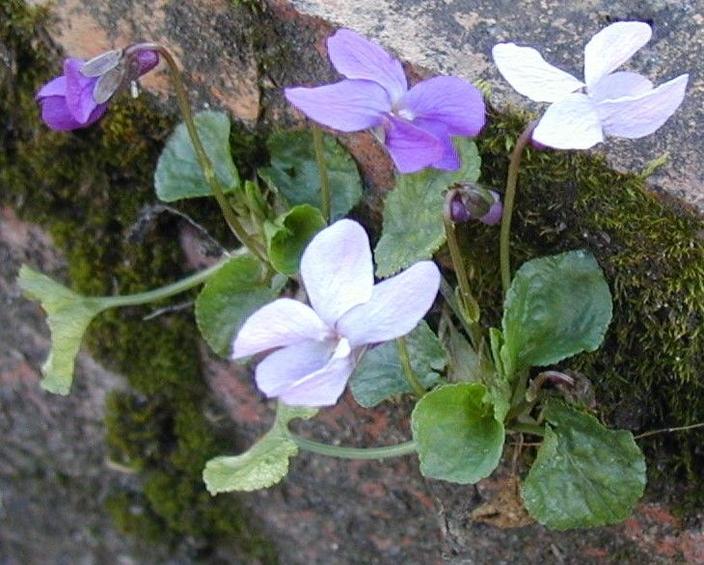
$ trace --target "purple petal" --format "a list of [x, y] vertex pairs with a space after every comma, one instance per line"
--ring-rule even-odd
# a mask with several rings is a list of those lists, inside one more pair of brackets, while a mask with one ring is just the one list
[[65, 97], [66, 92], [66, 77], [62, 75], [54, 79], [47, 83], [40, 89], [35, 98], [39, 101], [43, 98], [55, 96]]
[[287, 390], [281, 393], [279, 397], [285, 404], [297, 406], [309, 406], [313, 407], [330, 406], [335, 404], [344, 391], [347, 382], [355, 367], [355, 357], [346, 339], [341, 339], [332, 357], [324, 367], [299, 379]]
[[341, 316], [353, 307], [368, 301], [371, 297], [374, 283], [372, 258], [368, 236], [359, 223], [344, 218], [318, 233], [310, 242], [304, 252], [301, 261], [301, 276], [311, 304], [318, 316], [325, 322], [332, 327]]
[[476, 136], [485, 124], [485, 105], [481, 94], [478, 89], [464, 80], [457, 77], [447, 76], [439, 76], [419, 83], [409, 90], [398, 105], [412, 113], [414, 124], [416, 119], [422, 119], [427, 122], [439, 122], [447, 127], [447, 132], [452, 135]]
[[96, 108], [85, 123], [80, 123], [76, 121], [72, 114], [68, 109], [65, 97], [61, 96], [50, 96], [39, 99], [42, 112], [42, 120], [52, 129], [58, 131], [68, 131], [83, 128], [91, 125], [102, 117], [108, 107], [105, 105], [101, 105]]
[[652, 82], [645, 77], [633, 72], [624, 71], [614, 73], [606, 76], [588, 90], [589, 97], [596, 102], [609, 99], [614, 99], [629, 96], [638, 96], [652, 90], [653, 86]]
[[348, 312], [339, 320], [336, 329], [350, 341], [350, 345], [354, 348], [367, 344], [377, 343], [397, 338], [408, 333], [417, 325], [433, 304], [439, 288], [440, 274], [436, 264], [430, 261], [421, 261], [399, 274], [375, 285], [370, 301], [354, 308]]
[[585, 47], [585, 56], [584, 71], [585, 81], [590, 88], [629, 59], [632, 55], [650, 40], [653, 31], [647, 23], [635, 21], [617, 22], [608, 26], [592, 37]]
[[529, 47], [518, 46], [513, 43], [502, 43], [494, 46], [491, 53], [500, 73], [517, 92], [535, 101], [556, 102], [585, 85], [578, 79], [546, 62], [538, 51]]
[[331, 358], [336, 345], [334, 340], [322, 341], [314, 341], [306, 340], [306, 341], [280, 349], [271, 353], [257, 365], [255, 375], [257, 386], [267, 397], [276, 397], [287, 390], [303, 377], [317, 371], [325, 366]]
[[600, 101], [597, 105], [597, 110], [601, 119], [605, 134], [629, 138], [638, 138], [651, 134], [664, 124], [680, 105], [683, 101], [688, 80], [688, 75], [684, 74], [655, 88], [648, 92], [639, 96]]
[[307, 88], [301, 87], [284, 89], [286, 98], [309, 118], [321, 124], [343, 132], [351, 132], [363, 130], [379, 125], [382, 121], [383, 115], [390, 110], [391, 104], [388, 95], [382, 86], [374, 82], [363, 80], [344, 80], [336, 83], [315, 88]]
[[440, 158], [432, 163], [431, 166], [438, 169], [454, 171], [459, 169], [461, 165], [459, 156], [446, 127], [443, 123], [436, 121], [420, 119], [416, 119], [412, 124], [434, 135], [442, 145], [443, 152]]
[[143, 50], [138, 52], [137, 57], [138, 62], [139, 66], [139, 76], [144, 75], [158, 65], [160, 60], [159, 55], [156, 51], [148, 50]]
[[409, 122], [389, 115], [384, 125], [385, 135], [385, 144], [399, 172], [404, 173], [412, 173], [433, 165], [445, 155], [446, 147], [440, 139], [427, 131], [415, 126]]
[[352, 31], [347, 29], [341, 29], [327, 40], [329, 57], [336, 70], [349, 79], [360, 79], [372, 81], [382, 86], [387, 92], [392, 102], [399, 100], [407, 90], [407, 81], [401, 63], [386, 52], [383, 48]]
[[65, 60], [64, 65], [64, 73], [66, 77], [66, 103], [69, 110], [78, 123], [86, 125], [91, 116], [98, 106], [93, 97], [93, 92], [97, 79], [85, 77], [80, 71], [84, 63], [81, 59], [70, 58]]
[[587, 149], [603, 141], [601, 122], [594, 103], [585, 94], [574, 93], [562, 100], [551, 105], [540, 120], [533, 133], [533, 139], [546, 146], [561, 149]]
[[309, 340], [318, 341], [324, 341], [332, 336], [332, 331], [316, 314], [310, 307], [292, 299], [281, 298], [259, 309], [247, 319], [238, 333], [234, 342], [232, 358], [236, 359], [246, 357], [266, 350], [293, 345]]
[[489, 191], [494, 198], [494, 202], [491, 206], [489, 210], [485, 215], [481, 217], [479, 221], [487, 225], [495, 225], [499, 223], [502, 218], [503, 208], [499, 194], [494, 191]]

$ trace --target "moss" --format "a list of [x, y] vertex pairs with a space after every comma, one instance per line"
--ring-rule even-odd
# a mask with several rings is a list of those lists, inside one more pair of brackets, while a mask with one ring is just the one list
[[[143, 207], [154, 203], [152, 179], [156, 159], [175, 120], [156, 111], [148, 99], [132, 100], [124, 96], [112, 104], [109, 113], [97, 126], [67, 134], [50, 132], [41, 122], [33, 93], [59, 69], [59, 62], [40, 30], [47, 24], [47, 12], [15, 1], [0, 5], [0, 41], [18, 72], [6, 77], [0, 86], [0, 146], [0, 203], [14, 207], [23, 218], [42, 224], [69, 260], [67, 277], [76, 290], [89, 294], [131, 293], [166, 284], [181, 275], [181, 254], [174, 219], [162, 218], [137, 243], [127, 236]], [[207, 390], [200, 373], [197, 334], [193, 320], [181, 315], [165, 316], [144, 323], [145, 308], [132, 308], [104, 313], [91, 325], [85, 342], [99, 359], [126, 376], [135, 394], [113, 394], [107, 402], [107, 439], [113, 460], [143, 473], [144, 493], [115, 492], [106, 505], [119, 527], [150, 541], [173, 543], [188, 539], [205, 553], [217, 542], [236, 543], [247, 558], [271, 562], [275, 560], [270, 544], [254, 531], [235, 497], [210, 498], [200, 477], [205, 460], [225, 450], [203, 416], [202, 406]], [[189, 202], [187, 212], [227, 239], [214, 204], [206, 201]]]
[[[514, 268], [533, 256], [586, 247], [595, 254], [609, 281], [614, 300], [614, 317], [602, 349], [567, 361], [566, 365], [587, 375], [597, 387], [602, 415], [612, 424], [637, 430], [682, 425], [704, 421], [704, 383], [700, 374], [704, 363], [704, 247], [702, 218], [691, 211], [664, 200], [645, 188], [645, 180], [636, 174], [621, 174], [610, 169], [602, 157], [583, 153], [528, 150], [522, 163], [512, 237], [512, 259]], [[528, 119], [524, 114], [494, 115], [479, 144], [483, 159], [482, 182], [500, 187], [504, 184], [508, 161], [507, 155]], [[654, 447], [669, 453], [665, 473], [679, 468], [687, 475], [694, 498], [704, 497], [702, 474], [704, 458], [699, 450], [704, 433], [694, 431], [677, 435], [655, 436], [642, 444], [654, 454]], [[475, 276], [484, 300], [494, 305], [486, 317], [494, 324], [498, 322], [500, 278], [496, 257], [498, 230], [473, 227], [467, 235], [467, 246], [477, 266]]]

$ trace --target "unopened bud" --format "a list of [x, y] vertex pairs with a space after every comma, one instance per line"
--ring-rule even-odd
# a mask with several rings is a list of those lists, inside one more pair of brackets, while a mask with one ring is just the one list
[[455, 223], [467, 222], [471, 219], [475, 219], [492, 226], [501, 220], [502, 208], [499, 195], [495, 192], [470, 183], [457, 183], [448, 196], [450, 199], [450, 212], [451, 220]]

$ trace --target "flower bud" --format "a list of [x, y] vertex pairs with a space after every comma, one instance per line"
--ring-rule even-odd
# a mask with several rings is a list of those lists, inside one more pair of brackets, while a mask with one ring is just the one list
[[450, 219], [455, 223], [460, 223], [475, 219], [488, 225], [494, 225], [501, 221], [502, 205], [498, 193], [470, 183], [458, 183], [448, 195]]

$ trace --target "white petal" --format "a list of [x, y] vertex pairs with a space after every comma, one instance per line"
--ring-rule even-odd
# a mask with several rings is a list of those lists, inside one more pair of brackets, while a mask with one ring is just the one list
[[403, 336], [414, 328], [432, 306], [439, 288], [440, 274], [436, 265], [430, 261], [421, 261], [405, 271], [374, 286], [372, 296], [369, 302], [360, 305], [347, 312], [339, 321], [335, 329], [349, 340], [352, 347], [382, 342]]
[[614, 70], [624, 63], [638, 50], [650, 40], [652, 33], [650, 26], [642, 22], [633, 21], [629, 22], [617, 22], [608, 26], [592, 37], [585, 47], [585, 56], [584, 69], [585, 81], [589, 87], [595, 85], [600, 79]]
[[257, 385], [260, 390], [269, 397], [278, 396], [296, 383], [300, 379], [325, 367], [332, 355], [336, 344], [335, 340], [319, 341], [312, 341], [308, 340], [303, 342], [280, 349], [271, 353], [257, 365], [255, 375]]
[[285, 298], [276, 300], [253, 313], [245, 322], [235, 339], [232, 358], [236, 359], [249, 356], [270, 349], [292, 345], [308, 340], [322, 341], [332, 336], [331, 329], [322, 321], [310, 307], [292, 299]]
[[297, 406], [309, 406], [313, 407], [330, 406], [335, 404], [344, 391], [346, 384], [356, 365], [356, 354], [351, 350], [347, 340], [341, 339], [333, 355], [324, 367], [300, 379], [285, 391], [278, 396], [285, 404]]
[[516, 91], [523, 95], [536, 101], [555, 102], [584, 86], [578, 79], [546, 62], [538, 51], [529, 47], [521, 47], [511, 43], [503, 43], [493, 46], [492, 53], [494, 60], [500, 72]]
[[600, 120], [594, 104], [585, 94], [573, 93], [563, 100], [552, 104], [545, 113], [533, 133], [533, 139], [543, 145], [559, 149], [587, 149], [604, 140]]
[[664, 124], [680, 105], [683, 100], [688, 80], [688, 75], [684, 74], [640, 96], [600, 101], [597, 106], [605, 134], [629, 138], [638, 138], [651, 134]]
[[301, 259], [301, 274], [311, 305], [321, 319], [331, 326], [349, 309], [370, 299], [374, 282], [372, 259], [368, 236], [360, 224], [351, 220], [344, 219], [319, 232], [308, 245]]
[[652, 89], [653, 85], [651, 81], [645, 77], [636, 73], [628, 71], [623, 71], [610, 74], [604, 77], [597, 83], [589, 89], [588, 94], [593, 101], [598, 102], [603, 100], [616, 98], [638, 96], [646, 93]]

